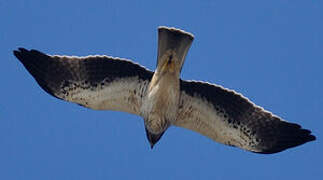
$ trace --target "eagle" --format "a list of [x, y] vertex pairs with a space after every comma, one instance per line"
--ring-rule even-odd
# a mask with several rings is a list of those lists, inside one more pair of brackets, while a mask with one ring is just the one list
[[181, 70], [186, 56], [194, 38], [192, 34], [176, 28], [161, 26], [158, 30], [158, 45], [157, 66], [154, 72], [130, 60], [102, 55], [80, 57], [72, 56], [48, 55], [36, 50], [29, 50], [22, 48], [13, 51], [14, 56], [18, 59], [34, 78], [43, 90], [55, 97], [66, 101], [76, 103], [87, 108], [98, 110], [106, 110], [121, 111], [141, 116], [144, 121], [146, 135], [152, 149], [171, 125], [189, 129], [208, 137], [217, 142], [256, 153], [269, 154], [280, 152], [316, 139], [310, 130], [304, 129], [298, 124], [288, 122], [256, 105], [241, 94], [218, 85], [200, 81], [187, 81], [180, 78]]

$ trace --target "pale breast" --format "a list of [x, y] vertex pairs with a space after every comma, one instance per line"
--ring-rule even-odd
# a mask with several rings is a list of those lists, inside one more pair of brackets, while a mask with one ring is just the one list
[[159, 79], [158, 83], [151, 82], [149, 89], [143, 103], [142, 110], [145, 121], [147, 128], [153, 132], [163, 130], [169, 126], [176, 118], [179, 101], [179, 79], [174, 78], [174, 77], [166, 75]]

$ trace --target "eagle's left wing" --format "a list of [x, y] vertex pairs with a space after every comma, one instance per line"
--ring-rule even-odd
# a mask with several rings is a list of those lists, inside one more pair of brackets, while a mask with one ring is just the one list
[[153, 74], [154, 73], [143, 67], [128, 60], [106, 56], [88, 56], [84, 57], [68, 56], [55, 56], [47, 55], [36, 50], [27, 50], [23, 48], [19, 48], [14, 54], [21, 62], [42, 88], [48, 93], [60, 99], [79, 104], [92, 109], [103, 110], [111, 110], [122, 111], [139, 115], [143, 96], [147, 88]]
[[178, 117], [174, 125], [186, 128], [202, 134], [218, 142], [225, 144], [242, 148], [253, 152], [262, 153], [274, 153], [282, 151], [288, 148], [294, 147], [310, 141], [315, 140], [315, 136], [312, 136], [310, 130], [302, 129], [300, 125], [283, 121], [278, 117], [251, 102], [240, 94], [217, 85], [202, 82], [186, 81], [181, 81], [180, 87], [181, 91], [179, 113]]

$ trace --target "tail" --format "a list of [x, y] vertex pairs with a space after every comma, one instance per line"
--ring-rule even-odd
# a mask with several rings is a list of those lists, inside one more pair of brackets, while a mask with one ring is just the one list
[[178, 60], [179, 61], [174, 63], [176, 63], [176, 68], [179, 68], [179, 73], [181, 70], [187, 53], [189, 49], [194, 38], [192, 34], [179, 29], [166, 27], [161, 25], [158, 29], [158, 52], [157, 69], [165, 63], [164, 61], [168, 60], [170, 56], [171, 57], [175, 57], [177, 58], [173, 58]]

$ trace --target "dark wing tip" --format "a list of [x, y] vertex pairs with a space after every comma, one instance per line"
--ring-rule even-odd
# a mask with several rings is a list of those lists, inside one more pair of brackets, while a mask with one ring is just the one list
[[19, 47], [18, 50], [14, 50], [13, 53], [16, 58], [20, 61], [27, 70], [34, 78], [37, 82], [45, 91], [53, 96], [58, 98], [54, 93], [54, 88], [50, 87], [45, 76], [47, 72], [47, 69], [48, 61], [45, 60], [50, 57], [36, 50], [28, 50], [24, 48]]
[[22, 56], [22, 52], [24, 51], [28, 51], [25, 49], [20, 47], [20, 48], [17, 49], [19, 50], [14, 50], [13, 52], [14, 56], [18, 58], [20, 60]]
[[17, 50], [14, 50], [14, 54], [17, 53], [28, 52], [28, 50], [24, 48], [20, 47], [18, 47]]
[[23, 62], [27, 60], [27, 58], [30, 58], [32, 54], [33, 55], [39, 54], [37, 55], [44, 54], [38, 51], [33, 49], [29, 50], [25, 49], [26, 48], [19, 47], [18, 50], [14, 50], [13, 52], [14, 56], [18, 58], [21, 62]]
[[28, 60], [30, 56], [30, 51], [27, 50], [27, 49], [19, 47], [18, 49], [13, 51], [14, 56], [25, 66], [25, 62], [28, 61]]
[[[274, 144], [268, 148], [263, 148], [260, 152], [256, 152], [256, 153], [269, 154], [277, 153], [286, 150], [286, 149], [295, 147], [306, 143], [312, 141], [316, 140], [315, 136], [311, 134], [311, 131], [306, 129], [302, 129], [301, 126], [293, 123], [283, 122], [283, 126], [279, 127], [278, 128], [277, 133], [275, 138], [276, 140]], [[266, 141], [264, 145], [266, 146]]]

